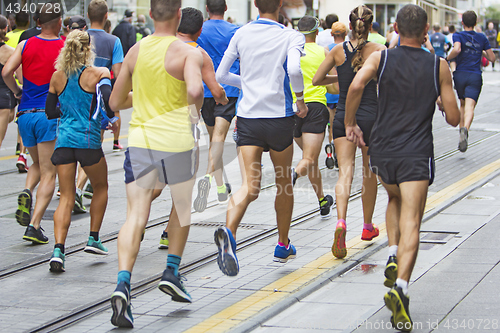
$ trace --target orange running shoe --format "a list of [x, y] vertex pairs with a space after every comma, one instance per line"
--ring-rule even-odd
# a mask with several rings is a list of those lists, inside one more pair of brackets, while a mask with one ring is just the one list
[[361, 239], [365, 241], [370, 241], [374, 238], [378, 236], [379, 236], [379, 229], [377, 225], [373, 224], [373, 230], [371, 231], [367, 229], [363, 228]]
[[345, 243], [346, 229], [346, 225], [344, 220], [340, 219], [337, 224], [334, 236], [334, 242], [332, 246], [332, 252], [335, 257], [341, 259], [343, 258], [347, 255], [347, 251]]

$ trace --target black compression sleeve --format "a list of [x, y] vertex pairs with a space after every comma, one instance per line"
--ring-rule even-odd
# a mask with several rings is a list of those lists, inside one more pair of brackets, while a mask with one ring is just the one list
[[57, 95], [50, 92], [49, 92], [47, 96], [45, 108], [45, 112], [48, 119], [55, 119], [60, 117], [61, 115], [60, 109], [58, 105], [58, 97]]
[[110, 118], [114, 117], [114, 113], [109, 106], [109, 98], [111, 94], [111, 85], [109, 84], [110, 80], [108, 78], [104, 78], [99, 82], [104, 83], [99, 88], [100, 91], [105, 105], [106, 112], [109, 118]]

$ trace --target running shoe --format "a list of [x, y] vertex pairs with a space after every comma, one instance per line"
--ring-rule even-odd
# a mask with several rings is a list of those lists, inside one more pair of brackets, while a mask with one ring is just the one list
[[343, 220], [339, 220], [337, 224], [334, 236], [334, 242], [332, 246], [332, 252], [335, 257], [340, 259], [344, 258], [347, 254], [346, 243], [345, 245], [346, 227], [345, 223]]
[[95, 241], [94, 237], [90, 235], [87, 244], [84, 249], [84, 253], [85, 252], [93, 254], [106, 255], [108, 254], [108, 250], [102, 243], [100, 237], [98, 241]]
[[19, 194], [18, 199], [18, 208], [15, 214], [16, 220], [20, 225], [25, 227], [29, 225], [31, 221], [32, 198], [32, 194], [29, 189], [25, 189]]
[[394, 286], [391, 290], [384, 295], [384, 301], [387, 308], [392, 312], [391, 321], [393, 327], [398, 330], [405, 332], [409, 332], [412, 330], [413, 326], [409, 311], [409, 298], [405, 296], [400, 287]]
[[390, 256], [388, 259], [384, 273], [385, 278], [384, 285], [388, 288], [393, 288], [397, 278], [397, 260], [396, 256]]
[[55, 248], [53, 252], [53, 254], [49, 262], [49, 266], [50, 266], [49, 270], [52, 272], [65, 272], [65, 254], [63, 254], [59, 248]]
[[177, 276], [175, 275], [173, 270], [169, 268], [166, 268], [163, 273], [163, 275], [158, 287], [161, 291], [171, 296], [173, 301], [180, 302], [191, 303], [192, 300], [190, 294], [186, 290], [181, 280], [181, 276], [178, 272]]
[[332, 143], [329, 143], [325, 145], [325, 151], [327, 155], [325, 163], [327, 168], [330, 169], [334, 169], [335, 163], [333, 156], [334, 152], [334, 147]]
[[16, 163], [16, 167], [18, 168], [18, 172], [21, 173], [27, 173], [29, 168], [27, 164], [27, 159], [25, 155], [24, 154], [20, 154]]
[[75, 201], [73, 209], [73, 212], [76, 214], [87, 213], [86, 207], [83, 205], [82, 196], [83, 195], [77, 195], [79, 194], [75, 193]]
[[377, 225], [373, 224], [373, 227], [372, 231], [371, 231], [367, 229], [363, 228], [361, 239], [365, 241], [371, 241], [371, 240], [379, 235], [379, 229]]
[[57, 197], [60, 197], [61, 194], [60, 189], [61, 188], [58, 188], [56, 194]]
[[291, 244], [289, 239], [289, 243], [288, 250], [286, 246], [281, 246], [278, 244], [276, 245], [274, 253], [274, 257], [273, 261], [278, 262], [285, 263], [290, 259], [294, 259], [296, 256], [296, 251], [295, 247]]
[[203, 212], [206, 208], [207, 204], [207, 200], [210, 188], [210, 176], [204, 176], [198, 183], [198, 193], [196, 198], [194, 202], [194, 207], [195, 211], [199, 212]]
[[29, 225], [28, 226], [23, 237], [24, 240], [33, 242], [35, 244], [47, 244], [48, 242], [48, 238], [42, 233], [43, 229], [40, 227], [39, 229], [35, 229], [33, 226]]
[[298, 174], [296, 173], [295, 168], [292, 167], [291, 169], [292, 177], [292, 184], [294, 187], [298, 178]]
[[88, 199], [92, 199], [93, 195], [93, 188], [91, 184], [92, 183], [88, 183], [88, 184], [85, 189], [83, 195], [84, 197]]
[[231, 187], [229, 183], [225, 183], [225, 184], [226, 189], [225, 192], [221, 192], [223, 193], [218, 192], [218, 199], [219, 203], [225, 203], [227, 202], [229, 198], [229, 194], [231, 193]]
[[231, 232], [228, 228], [224, 227], [220, 227], [215, 231], [214, 238], [215, 243], [218, 248], [218, 253], [217, 262], [221, 271], [226, 275], [231, 276], [236, 276], [239, 271], [239, 267], [238, 260], [236, 256], [236, 243], [234, 238]]
[[466, 151], [468, 147], [468, 132], [467, 128], [463, 127], [459, 129], [459, 143], [458, 148], [460, 152], [466, 152]]
[[331, 206], [333, 205], [334, 201], [332, 196], [330, 195], [326, 195], [320, 202], [319, 200], [320, 210], [320, 215], [322, 219], [327, 219], [331, 217]]
[[111, 299], [111, 304], [113, 312], [111, 322], [115, 326], [120, 327], [133, 328], [133, 319], [130, 302], [130, 286], [124, 282], [120, 282], [113, 293]]
[[125, 148], [119, 143], [117, 144], [113, 144], [113, 151], [115, 152], [123, 150]]
[[16, 145], [15, 155], [18, 156], [21, 154], [20, 145], [19, 141]]
[[159, 243], [158, 249], [168, 249], [169, 247], [169, 243], [168, 234], [164, 232], [163, 231], [160, 241], [160, 245]]

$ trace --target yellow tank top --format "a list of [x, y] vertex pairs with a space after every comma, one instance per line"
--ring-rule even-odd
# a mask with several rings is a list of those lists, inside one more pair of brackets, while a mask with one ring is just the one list
[[325, 49], [315, 43], [305, 43], [305, 50], [306, 56], [301, 58], [301, 67], [303, 75], [304, 81], [304, 99], [305, 103], [317, 102], [327, 105], [327, 100], [325, 95], [327, 91], [326, 87], [322, 86], [312, 86], [312, 80], [320, 65], [325, 59]]
[[177, 41], [176, 37], [164, 37], [148, 36], [140, 41], [139, 53], [132, 77], [133, 87], [133, 111], [130, 125], [128, 142], [129, 146], [149, 149], [166, 152], [181, 152], [188, 151], [194, 148], [193, 126], [190, 116], [187, 99], [187, 91], [185, 82], [177, 79], [168, 74], [165, 68], [165, 55], [172, 42]]

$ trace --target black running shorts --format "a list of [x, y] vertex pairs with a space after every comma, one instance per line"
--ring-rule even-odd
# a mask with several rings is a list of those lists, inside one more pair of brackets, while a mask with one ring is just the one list
[[393, 185], [394, 184], [398, 185], [405, 182], [416, 181], [429, 180], [429, 185], [432, 185], [435, 175], [435, 165], [434, 158], [430, 157], [391, 157], [373, 156], [370, 156], [370, 169], [381, 178], [384, 183]]
[[79, 162], [82, 167], [86, 167], [91, 166], [98, 163], [104, 155], [102, 148], [98, 149], [83, 149], [73, 148], [61, 147], [54, 150], [51, 160], [54, 166], [74, 163]]
[[321, 103], [313, 102], [307, 104], [309, 110], [305, 118], [301, 118], [295, 115], [294, 117], [296, 125], [294, 132], [294, 137], [298, 138], [302, 136], [302, 133], [314, 133], [319, 134], [325, 132], [325, 128], [329, 121], [329, 112], [327, 107]]
[[198, 166], [198, 150], [197, 148], [184, 152], [175, 153], [158, 151], [149, 149], [133, 147], [128, 147], [125, 153], [124, 169], [125, 173], [125, 183], [128, 184], [137, 180], [154, 170], [158, 170], [158, 180], [162, 183], [171, 185], [188, 181], [196, 174]]
[[[345, 113], [343, 112], [337, 112], [334, 119], [333, 126], [333, 133], [334, 139], [340, 138], [346, 136], [345, 129], [345, 125], [344, 121]], [[372, 128], [376, 118], [372, 118], [374, 119], [369, 121], [363, 120], [357, 120], [357, 124], [363, 132], [363, 139], [366, 145], [369, 146], [369, 141], [371, 133]]]
[[0, 89], [0, 109], [12, 109], [16, 107], [17, 103], [17, 101], [12, 92], [8, 87], [7, 87]]
[[237, 122], [237, 146], [256, 146], [264, 148], [264, 151], [274, 150], [279, 152], [283, 151], [293, 143], [293, 135], [295, 123], [294, 116], [279, 118], [263, 118], [255, 119], [238, 117]]
[[217, 105], [214, 98], [205, 98], [201, 111], [204, 121], [207, 126], [215, 126], [215, 117], [221, 117], [230, 123], [234, 117], [236, 112], [236, 105], [238, 98], [236, 97], [229, 97], [228, 99], [229, 101], [227, 105]]

